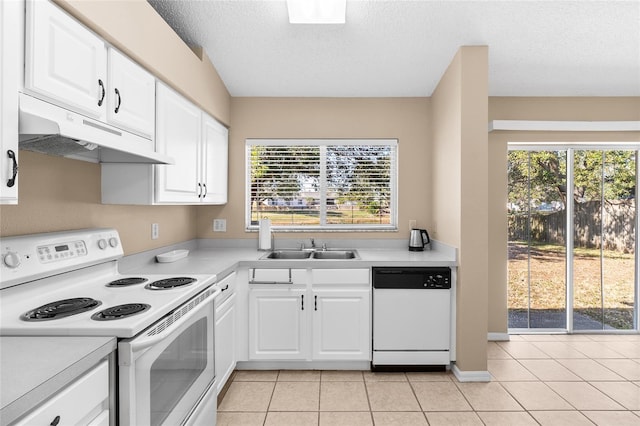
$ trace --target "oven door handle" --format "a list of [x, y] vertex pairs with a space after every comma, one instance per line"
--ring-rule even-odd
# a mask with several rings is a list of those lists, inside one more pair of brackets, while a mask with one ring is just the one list
[[169, 335], [172, 334], [175, 329], [186, 322], [195, 315], [203, 308], [212, 303], [215, 298], [222, 292], [218, 289], [201, 302], [193, 309], [181, 317], [178, 321], [174, 322], [171, 326], [166, 328], [160, 333], [154, 335], [147, 338], [137, 339], [134, 341], [129, 342], [131, 354], [154, 345], [164, 339]]

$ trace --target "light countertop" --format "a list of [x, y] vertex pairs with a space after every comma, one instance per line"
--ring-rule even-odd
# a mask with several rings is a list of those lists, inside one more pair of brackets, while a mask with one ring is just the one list
[[9, 336], [1, 336], [0, 341], [0, 421], [2, 425], [10, 423], [31, 410], [88, 370], [116, 349], [116, 339], [109, 337], [56, 337], [34, 336], [27, 337]]
[[[417, 266], [421, 267], [436, 266], [446, 266], [453, 267], [457, 266], [456, 250], [445, 245], [436, 245], [433, 249], [420, 252], [409, 251], [406, 247], [374, 248], [361, 247], [353, 244], [343, 245], [350, 249], [356, 249], [360, 258], [344, 260], [296, 259], [292, 260], [276, 259], [262, 259], [268, 252], [260, 251], [252, 247], [221, 247], [211, 246], [207, 240], [200, 240], [168, 248], [146, 252], [127, 257], [120, 262], [120, 269], [121, 273], [160, 274], [217, 274], [218, 280], [239, 267], [263, 268], [367, 268], [378, 266], [392, 267], [397, 266]], [[157, 263], [154, 256], [176, 248], [186, 248], [190, 250], [187, 257], [171, 263]]]

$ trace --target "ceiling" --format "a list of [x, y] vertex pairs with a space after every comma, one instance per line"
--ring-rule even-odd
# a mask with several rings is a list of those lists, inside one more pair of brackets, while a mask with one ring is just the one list
[[203, 46], [232, 96], [283, 97], [401, 97], [430, 96], [459, 47], [463, 45], [489, 45], [489, 95], [494, 96], [640, 96], [640, 0], [614, 1], [525, 1], [347, 0], [346, 25], [289, 25], [285, 0], [148, 0], [151, 4], [188, 45]]

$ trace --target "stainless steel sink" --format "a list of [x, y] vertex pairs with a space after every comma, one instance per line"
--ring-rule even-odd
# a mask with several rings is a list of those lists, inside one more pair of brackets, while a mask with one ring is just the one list
[[307, 259], [311, 257], [312, 252], [303, 251], [285, 250], [280, 250], [271, 252], [265, 256], [263, 256], [263, 259], [279, 259], [283, 260], [302, 259]]
[[260, 259], [286, 260], [307, 259], [330, 260], [343, 260], [358, 259], [359, 257], [355, 250], [333, 250], [328, 250], [319, 251], [307, 250], [278, 250], [270, 252]]
[[355, 251], [351, 250], [330, 250], [326, 251], [317, 251], [313, 253], [313, 259], [322, 259], [341, 260], [356, 259], [357, 255]]

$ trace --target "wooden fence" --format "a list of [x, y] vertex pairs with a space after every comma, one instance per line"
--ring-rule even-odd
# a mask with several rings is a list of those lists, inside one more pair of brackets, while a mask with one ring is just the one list
[[[574, 246], [584, 248], [599, 248], [602, 240], [605, 249], [626, 253], [633, 252], [635, 241], [635, 200], [622, 200], [624, 201], [605, 202], [604, 215], [601, 214], [601, 202], [595, 201], [575, 204], [574, 219]], [[564, 245], [566, 240], [566, 211], [550, 212], [532, 212], [530, 227], [527, 213], [510, 213], [508, 219], [509, 241], [527, 241], [530, 233], [532, 241], [543, 243]], [[601, 224], [604, 237], [601, 240]]]

